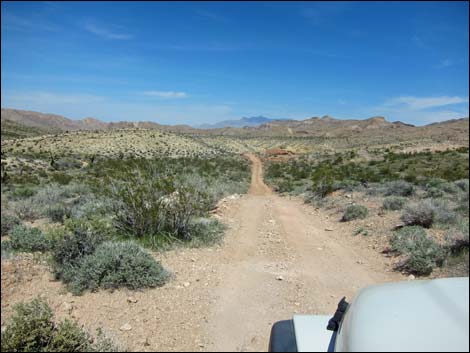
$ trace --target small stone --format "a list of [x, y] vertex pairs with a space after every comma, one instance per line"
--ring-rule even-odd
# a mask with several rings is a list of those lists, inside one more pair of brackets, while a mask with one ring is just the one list
[[190, 286], [190, 282], [184, 282], [183, 285], [185, 287], [189, 287]]
[[283, 281], [284, 280], [283, 276], [279, 275], [281, 276], [277, 276], [276, 279], [279, 281]]
[[334, 229], [332, 228], [325, 228], [325, 231], [334, 231]]
[[136, 298], [132, 297], [128, 297], [127, 300], [128, 303], [137, 303], [138, 301]]
[[345, 194], [345, 197], [348, 198], [352, 198], [352, 195], [350, 194]]
[[415, 278], [416, 277], [412, 274], [411, 273], [408, 277], [408, 280], [414, 280]]
[[120, 327], [121, 332], [122, 331], [128, 331], [132, 330], [132, 326], [128, 323], [125, 324]]
[[317, 250], [322, 251], [323, 249], [324, 248], [318, 247]]

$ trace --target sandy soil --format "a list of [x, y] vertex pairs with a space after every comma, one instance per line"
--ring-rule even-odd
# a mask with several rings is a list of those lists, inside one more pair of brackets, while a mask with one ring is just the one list
[[[221, 203], [217, 216], [230, 227], [223, 244], [210, 248], [176, 250], [154, 255], [174, 274], [174, 279], [164, 287], [136, 292], [121, 290], [112, 292], [102, 291], [74, 297], [67, 293], [61, 284], [53, 280], [46, 264], [28, 257], [2, 260], [2, 328], [12, 311], [12, 306], [17, 302], [31, 299], [39, 295], [47, 300], [59, 318], [72, 317], [91, 331], [99, 327], [132, 351], [267, 351], [271, 324], [278, 320], [291, 318], [294, 313], [317, 314], [332, 313], [343, 296], [351, 298], [358, 289], [366, 285], [404, 279], [403, 275], [390, 271], [390, 261], [375, 250], [367, 246], [357, 237], [346, 234], [337, 221], [321, 210], [315, 210], [298, 199], [281, 197], [273, 193], [263, 182], [261, 162], [255, 155], [248, 155], [253, 164], [252, 185], [248, 194], [238, 198], [230, 198]], [[126, 323], [130, 330], [121, 330]]]

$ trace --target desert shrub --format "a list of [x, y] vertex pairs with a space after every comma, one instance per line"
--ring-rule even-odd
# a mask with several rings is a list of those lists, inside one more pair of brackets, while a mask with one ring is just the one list
[[97, 216], [101, 218], [105, 217], [111, 213], [112, 207], [112, 200], [104, 198], [98, 198], [93, 195], [84, 196], [82, 201], [72, 206], [70, 210], [70, 217], [76, 219], [91, 219]]
[[26, 198], [28, 199], [23, 199], [18, 201], [13, 204], [13, 209], [16, 214], [20, 219], [25, 220], [33, 220], [40, 216], [40, 210], [38, 206], [33, 200], [32, 198]]
[[458, 218], [457, 214], [451, 209], [451, 207], [447, 201], [443, 200], [433, 200], [432, 205], [433, 203], [434, 213], [434, 220], [436, 223], [443, 224], [454, 224], [457, 222]]
[[131, 173], [125, 181], [114, 181], [110, 190], [110, 197], [115, 200], [113, 210], [115, 214], [114, 223], [117, 229], [123, 234], [137, 237], [150, 236], [164, 232], [171, 234], [182, 240], [190, 240], [191, 236], [190, 227], [190, 222], [193, 217], [201, 215], [207, 209], [210, 202], [208, 196], [204, 191], [198, 190], [191, 186], [177, 185], [173, 177], [160, 177], [156, 175], [148, 175], [147, 172], [141, 172]]
[[440, 189], [446, 193], [451, 194], [457, 194], [460, 190], [460, 188], [454, 183], [449, 182], [445, 182], [439, 186]]
[[352, 205], [347, 207], [343, 215], [342, 220], [343, 222], [350, 221], [356, 219], [362, 219], [366, 218], [368, 214], [368, 210], [367, 207], [360, 205]]
[[16, 315], [13, 316], [1, 335], [1, 352], [36, 352], [47, 351], [47, 347], [54, 332], [53, 313], [47, 303], [39, 299], [35, 299], [29, 303], [20, 303], [15, 307]]
[[70, 215], [70, 208], [68, 207], [63, 203], [56, 203], [58, 204], [48, 205], [44, 210], [44, 215], [51, 219], [54, 222], [58, 222], [62, 223], [63, 222], [65, 217], [69, 217]]
[[46, 251], [51, 250], [54, 244], [52, 240], [40, 230], [36, 228], [32, 228], [21, 225], [16, 225], [12, 230], [10, 234], [9, 245], [10, 243], [11, 248], [17, 251], [30, 252], [42, 251]]
[[1, 236], [7, 235], [13, 227], [20, 224], [20, 219], [14, 215], [2, 212], [1, 215]]
[[206, 245], [211, 245], [216, 243], [220, 241], [223, 235], [225, 227], [222, 223], [215, 219], [207, 218], [196, 218], [191, 221], [190, 227], [191, 231], [191, 245], [196, 247]]
[[50, 342], [47, 347], [47, 351], [52, 352], [89, 352], [91, 349], [91, 339], [88, 333], [85, 331], [74, 322], [67, 320], [65, 320], [56, 326], [53, 334], [51, 338]]
[[446, 246], [452, 254], [457, 254], [461, 252], [466, 249], [469, 250], [469, 234], [467, 229], [467, 232], [453, 229], [446, 233], [445, 238], [445, 242]]
[[444, 238], [446, 247], [452, 255], [458, 255], [464, 251], [469, 249], [469, 223], [468, 219], [459, 221], [454, 227], [453, 227], [447, 231]]
[[278, 183], [275, 190], [281, 193], [288, 193], [293, 191], [294, 189], [294, 184], [292, 180], [290, 179], [281, 179]]
[[196, 216], [201, 215], [204, 209], [202, 206], [206, 203], [206, 195], [190, 187], [180, 187], [179, 189], [163, 199], [163, 230], [173, 234], [183, 240], [191, 240], [194, 234], [191, 230], [191, 220]]
[[456, 209], [465, 213], [468, 214], [469, 210], [469, 192], [468, 190], [465, 192], [460, 193], [459, 197], [458, 198], [458, 204]]
[[406, 206], [404, 211], [400, 219], [407, 225], [418, 225], [427, 228], [431, 227], [434, 221], [434, 206], [430, 200], [426, 200], [411, 204]]
[[469, 179], [462, 179], [454, 182], [457, 187], [461, 190], [465, 192], [468, 192], [469, 190]]
[[416, 226], [405, 227], [396, 232], [390, 239], [390, 244], [392, 249], [400, 254], [404, 255], [404, 258], [397, 267], [399, 270], [418, 275], [429, 275], [436, 266], [442, 266], [446, 258], [446, 251], [438, 244], [434, 240], [428, 236], [423, 228]]
[[61, 172], [55, 172], [51, 174], [50, 178], [52, 182], [57, 183], [61, 185], [66, 185], [70, 183], [73, 179], [73, 177], [65, 173]]
[[428, 188], [424, 197], [429, 198], [440, 198], [444, 196], [445, 194], [445, 192], [439, 188], [437, 187], [432, 187]]
[[415, 191], [414, 185], [410, 183], [405, 181], [399, 180], [397, 181], [393, 181], [389, 182], [384, 185], [384, 192], [385, 196], [402, 196], [404, 197], [413, 195]]
[[65, 235], [54, 247], [52, 256], [53, 270], [55, 277], [62, 280], [66, 283], [70, 282], [75, 274], [75, 269], [84, 257], [93, 253], [99, 244], [101, 244], [104, 240], [103, 236], [88, 229], [80, 227], [76, 227], [73, 231]]
[[419, 226], [407, 226], [400, 229], [393, 234], [390, 239], [390, 245], [392, 250], [401, 254], [409, 252], [413, 250], [415, 245], [419, 238], [422, 238], [427, 236], [425, 229]]
[[94, 253], [85, 256], [79, 265], [76, 269], [75, 273], [68, 286], [74, 294], [80, 294], [86, 290], [96, 291], [98, 288], [111, 289], [123, 287], [133, 290], [150, 287], [155, 287], [163, 285], [168, 278], [168, 272], [149, 254], [136, 244], [132, 242], [104, 242], [97, 247]]
[[117, 229], [124, 234], [139, 237], [160, 233], [163, 225], [163, 204], [165, 196], [175, 191], [171, 179], [157, 178], [146, 178], [140, 173], [135, 173], [128, 177], [127, 181], [114, 181], [111, 186], [110, 191], [110, 198], [114, 199], [113, 210], [115, 214], [114, 223]]
[[391, 196], [386, 198], [385, 198], [383, 202], [383, 208], [387, 210], [401, 210], [404, 206], [407, 201], [407, 199], [402, 197], [396, 196]]
[[32, 196], [36, 194], [37, 190], [35, 187], [33, 187], [26, 185], [22, 185], [20, 186], [15, 188], [13, 192], [12, 193], [12, 197], [18, 199], [27, 198]]
[[93, 341], [90, 335], [75, 323], [71, 321], [67, 320], [57, 323], [53, 322], [53, 312], [47, 303], [43, 300], [37, 298], [27, 303], [20, 303], [15, 306], [15, 313], [11, 318], [1, 334], [1, 351], [6, 352], [112, 352], [119, 351], [113, 341], [101, 334]]

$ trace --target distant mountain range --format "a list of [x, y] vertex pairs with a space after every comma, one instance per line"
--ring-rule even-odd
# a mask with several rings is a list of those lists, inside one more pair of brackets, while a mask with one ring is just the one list
[[272, 119], [262, 116], [258, 116], [256, 117], [244, 117], [240, 119], [236, 120], [227, 120], [219, 122], [212, 124], [204, 124], [196, 126], [196, 128], [203, 129], [212, 129], [229, 127], [238, 128], [249, 127], [253, 127], [258, 126], [262, 124], [277, 120], [284, 120], [282, 119]]
[[442, 133], [443, 129], [450, 134], [468, 134], [468, 128], [469, 122], [468, 118], [450, 120], [446, 122], [436, 123], [418, 127], [398, 121], [390, 122], [383, 117], [374, 117], [367, 119], [338, 119], [328, 116], [311, 118], [303, 120], [272, 119], [261, 116], [224, 121], [209, 125], [202, 125], [197, 128], [186, 125], [177, 125], [173, 126], [163, 125], [153, 122], [105, 122], [92, 118], [87, 118], [80, 120], [69, 119], [59, 115], [12, 109], [1, 109], [2, 138], [15, 138], [46, 134], [53, 134], [67, 131], [88, 130], [104, 130], [137, 128], [154, 129], [171, 132], [193, 134], [233, 136], [237, 135], [250, 136], [295, 136], [342, 137], [346, 138], [359, 135], [364, 136], [372, 135], [376, 136], [401, 134]]

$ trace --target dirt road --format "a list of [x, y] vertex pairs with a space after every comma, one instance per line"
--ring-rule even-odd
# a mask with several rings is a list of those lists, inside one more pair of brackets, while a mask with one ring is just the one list
[[390, 272], [385, 258], [362, 242], [361, 237], [351, 237], [351, 231], [342, 231], [337, 220], [295, 198], [291, 199], [274, 194], [264, 183], [262, 164], [256, 156], [248, 155], [252, 163], [252, 184], [248, 194], [221, 204], [218, 215], [229, 227], [223, 244], [211, 248], [189, 249], [182, 248], [153, 255], [174, 275], [173, 280], [161, 288], [132, 291], [121, 289], [113, 292], [101, 291], [74, 297], [59, 282], [55, 281], [46, 264], [34, 261], [32, 256], [22, 260], [2, 260], [2, 326], [12, 312], [13, 304], [40, 296], [49, 302], [57, 317], [75, 320], [92, 332], [99, 327], [130, 351], [267, 351], [271, 325], [278, 320], [291, 318], [294, 313], [317, 314], [332, 314], [343, 295], [351, 298], [357, 289], [370, 284], [404, 279], [400, 274]]
[[357, 289], [370, 284], [400, 279], [398, 275], [385, 272], [383, 260], [373, 251], [369, 249], [352, 248], [345, 237], [328, 230], [329, 222], [311, 214], [309, 207], [304, 205], [298, 200], [293, 200], [273, 194], [263, 181], [262, 174], [262, 164], [256, 156], [248, 155], [253, 165], [252, 184], [248, 195], [242, 201], [234, 217], [236, 227], [227, 235], [220, 265], [222, 281], [216, 290], [219, 300], [212, 310], [209, 320], [208, 336], [214, 340], [209, 348], [217, 351], [238, 350], [266, 350], [271, 326], [276, 320], [289, 319], [296, 312], [321, 314], [333, 312], [339, 299], [343, 296], [351, 297]]

